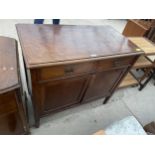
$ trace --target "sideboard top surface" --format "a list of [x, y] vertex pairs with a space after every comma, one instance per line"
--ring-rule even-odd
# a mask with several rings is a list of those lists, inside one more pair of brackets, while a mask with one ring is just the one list
[[11, 38], [5, 37], [0, 36], [0, 94], [15, 88], [19, 87], [18, 75], [17, 66], [17, 53], [16, 49], [17, 47], [16, 40]]
[[41, 66], [46, 66], [55, 65], [61, 63], [66, 63], [78, 61], [82, 61], [98, 59], [102, 59], [110, 56], [114, 57], [119, 56], [139, 54], [142, 52], [139, 48], [138, 52], [136, 51], [138, 47], [121, 34], [111, 27], [109, 26], [86, 26], [64, 25], [51, 25], [45, 24], [38, 25], [32, 24], [17, 24], [16, 26], [21, 45], [26, 63], [26, 68], [33, 68]]

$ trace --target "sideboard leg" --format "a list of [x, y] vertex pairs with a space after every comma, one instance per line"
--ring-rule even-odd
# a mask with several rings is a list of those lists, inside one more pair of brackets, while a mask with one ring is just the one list
[[37, 120], [35, 122], [35, 127], [38, 128], [39, 128], [40, 124], [40, 122], [41, 121]]
[[103, 104], [106, 104], [110, 98], [112, 96], [108, 96], [108, 98], [107, 96], [103, 102]]
[[37, 128], [39, 128], [40, 124], [40, 118], [38, 114], [36, 109], [37, 107], [33, 105], [34, 107], [34, 117], [35, 121], [34, 126]]

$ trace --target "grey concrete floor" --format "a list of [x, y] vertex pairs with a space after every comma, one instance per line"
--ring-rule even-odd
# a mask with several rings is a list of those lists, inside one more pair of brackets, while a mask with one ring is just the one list
[[[31, 128], [31, 134], [45, 134], [58, 135], [56, 134], [62, 135], [66, 134], [77, 135], [91, 134], [100, 129], [103, 129], [115, 121], [123, 118], [130, 115], [134, 115], [141, 124], [144, 125], [151, 122], [151, 121], [155, 121], [155, 92], [154, 94], [155, 87], [152, 80], [144, 90], [140, 92], [137, 87], [126, 88], [118, 90], [116, 92], [108, 103], [109, 104], [103, 105], [102, 103], [103, 99], [102, 99], [89, 103], [79, 106], [42, 118], [40, 128]], [[77, 25], [110, 25], [114, 27], [118, 31], [121, 33], [127, 21], [123, 20], [92, 20], [88, 19], [84, 20], [71, 20], [63, 19], [60, 24]], [[18, 40], [18, 38], [15, 27], [15, 24], [20, 23], [33, 23], [33, 20], [27, 20], [29, 19], [23, 20], [20, 19], [16, 20], [0, 20], [0, 35], [14, 38]], [[19, 43], [19, 48], [20, 64], [22, 81], [25, 91], [27, 91], [27, 86], [26, 86], [24, 70], [21, 49]], [[45, 23], [51, 23], [51, 20], [46, 20]], [[29, 106], [31, 110], [31, 102], [29, 102]]]

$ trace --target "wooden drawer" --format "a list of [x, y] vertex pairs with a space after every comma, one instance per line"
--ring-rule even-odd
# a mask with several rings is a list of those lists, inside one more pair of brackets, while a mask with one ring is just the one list
[[36, 73], [40, 74], [36, 76], [40, 79], [37, 80], [46, 80], [58, 78], [70, 76], [79, 75], [88, 74], [86, 73], [94, 72], [95, 70], [95, 64], [92, 62], [88, 63], [85, 63], [73, 64], [57, 66], [42, 68], [41, 70], [40, 68], [38, 72]]
[[133, 57], [120, 57], [122, 58], [118, 58], [103, 60], [101, 60], [96, 63], [97, 65], [97, 71], [102, 71], [107, 70], [111, 68], [118, 68], [128, 66], [130, 66], [133, 60]]

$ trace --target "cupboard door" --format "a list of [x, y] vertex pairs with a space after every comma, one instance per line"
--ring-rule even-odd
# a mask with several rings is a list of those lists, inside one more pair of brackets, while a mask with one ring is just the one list
[[110, 95], [112, 89], [115, 84], [118, 80], [119, 78], [125, 70], [126, 69], [114, 69], [116, 70], [111, 70], [107, 71], [99, 72], [93, 75], [92, 76], [91, 81], [84, 97], [84, 101], [88, 101], [101, 97], [105, 97], [109, 95]]
[[8, 134], [6, 135], [12, 134], [10, 135], [15, 134], [21, 134], [25, 133], [22, 121], [18, 110], [17, 103], [18, 102], [16, 96], [15, 97], [15, 92], [7, 92], [9, 93], [1, 94], [0, 97], [0, 134]]
[[70, 78], [63, 80], [52, 81], [47, 83], [44, 83], [40, 84], [37, 95], [36, 97], [40, 100], [40, 105], [41, 109], [40, 110], [40, 114], [43, 115], [49, 112], [50, 112], [62, 109], [68, 106], [79, 103], [81, 99], [81, 96], [88, 80], [88, 78], [86, 77], [77, 77], [75, 78]]

